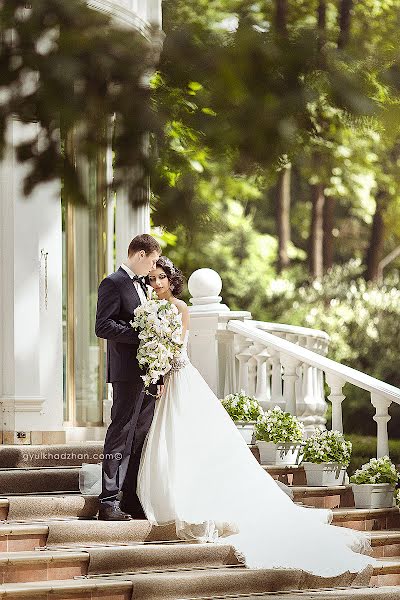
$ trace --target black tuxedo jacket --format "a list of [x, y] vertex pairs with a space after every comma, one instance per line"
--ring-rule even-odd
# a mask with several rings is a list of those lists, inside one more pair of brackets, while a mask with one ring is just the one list
[[133, 319], [134, 311], [141, 303], [134, 284], [126, 271], [120, 267], [117, 271], [104, 279], [99, 286], [95, 330], [96, 335], [107, 340], [107, 382], [130, 382], [137, 381], [143, 372], [140, 368], [136, 356], [139, 343], [138, 331], [133, 329], [129, 322]]

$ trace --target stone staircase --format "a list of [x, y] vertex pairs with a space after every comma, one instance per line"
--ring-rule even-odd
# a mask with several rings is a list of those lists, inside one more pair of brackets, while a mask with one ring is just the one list
[[267, 600], [305, 600], [400, 599], [400, 514], [397, 508], [374, 510], [358, 510], [353, 507], [353, 498], [349, 485], [326, 488], [306, 487], [303, 468], [299, 467], [265, 467], [273, 477], [293, 486], [294, 500], [308, 506], [333, 508], [334, 524], [371, 532], [373, 555], [381, 561], [370, 577], [347, 574], [329, 580], [309, 575], [299, 571], [246, 569], [236, 556], [228, 538], [225, 545], [190, 543], [177, 540], [173, 526], [152, 527], [147, 521], [137, 521], [110, 523], [96, 520], [98, 498], [80, 496], [78, 481], [79, 465], [83, 462], [98, 462], [102, 445], [93, 443], [82, 446], [36, 447], [0, 447], [0, 599], [26, 598], [67, 600], [97, 599], [120, 600], [174, 600], [209, 598], [263, 598]]

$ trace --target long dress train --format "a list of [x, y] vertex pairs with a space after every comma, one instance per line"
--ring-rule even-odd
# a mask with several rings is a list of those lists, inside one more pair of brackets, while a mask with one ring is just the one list
[[246, 565], [251, 568], [280, 568], [301, 569], [307, 572], [325, 577], [332, 577], [348, 571], [359, 572], [376, 561], [363, 553], [368, 552], [369, 541], [366, 535], [350, 529], [330, 525], [332, 514], [331, 510], [307, 508], [296, 505], [257, 462], [222, 405], [187, 357], [187, 335], [177, 370], [171, 370], [166, 377], [163, 396], [157, 401], [154, 417], [143, 450], [138, 479], [138, 495], [148, 520], [157, 525], [175, 522], [177, 535], [179, 539], [217, 542], [230, 535], [229, 541], [245, 559]]

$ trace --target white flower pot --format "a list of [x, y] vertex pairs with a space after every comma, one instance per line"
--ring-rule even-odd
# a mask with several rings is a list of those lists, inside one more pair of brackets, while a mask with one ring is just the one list
[[360, 508], [372, 509], [379, 508], [389, 508], [393, 506], [394, 492], [395, 488], [394, 485], [388, 483], [378, 484], [356, 484], [352, 483], [351, 485], [354, 497], [355, 507]]
[[258, 440], [256, 443], [259, 449], [260, 455], [260, 462], [264, 465], [297, 465], [301, 459], [302, 443], [275, 443]]
[[343, 485], [346, 473], [346, 469], [342, 464], [333, 462], [327, 463], [320, 463], [302, 462], [306, 474], [307, 484], [309, 486], [314, 486], [318, 487], [325, 486], [325, 487]]
[[287, 443], [278, 443], [276, 448], [275, 465], [297, 465], [301, 457], [302, 444], [298, 443], [289, 442]]
[[253, 437], [254, 433], [255, 423], [254, 421], [249, 422], [243, 421], [236, 421], [235, 424], [238, 430], [241, 434], [245, 441], [248, 445], [252, 444]]
[[259, 450], [260, 458], [260, 463], [263, 465], [275, 465], [276, 456], [277, 444], [260, 440], [256, 440], [256, 444]]

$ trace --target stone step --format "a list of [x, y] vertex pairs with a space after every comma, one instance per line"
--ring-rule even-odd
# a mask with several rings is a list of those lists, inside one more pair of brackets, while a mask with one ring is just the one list
[[255, 596], [254, 595], [238, 596], [218, 596], [218, 600], [299, 600], [398, 600], [399, 596], [399, 588], [395, 586], [387, 586], [379, 588], [367, 587], [351, 588], [341, 589], [309, 590], [259, 594]]
[[9, 522], [16, 521], [46, 520], [57, 518], [81, 518], [88, 519], [93, 518], [97, 515], [99, 503], [97, 496], [84, 496], [78, 493], [75, 494], [51, 493], [36, 495], [16, 496], [0, 499], [0, 518]]
[[400, 512], [398, 507], [379, 509], [359, 509], [348, 507], [350, 508], [343, 508], [333, 509], [333, 523], [338, 526], [343, 526], [362, 531], [375, 531], [380, 530], [395, 529], [400, 527]]
[[384, 530], [380, 531], [370, 531], [371, 543], [373, 550], [373, 556], [376, 558], [387, 558], [400, 557], [400, 530]]
[[19, 599], [36, 600], [131, 600], [133, 589], [132, 581], [116, 580], [100, 580], [102, 579], [90, 580], [79, 579], [75, 580], [72, 579], [68, 580], [53, 580], [45, 582], [13, 583], [0, 585], [0, 600], [14, 600]]
[[45, 547], [49, 530], [48, 526], [43, 524], [5, 525], [0, 525], [0, 552], [8, 552], [31, 551], [38, 547]]
[[128, 578], [133, 582], [134, 598], [140, 598], [140, 600], [175, 600], [187, 598], [213, 598], [223, 596], [249, 595], [291, 590], [312, 589], [339, 587], [354, 585], [368, 585], [370, 578], [369, 574], [356, 575], [347, 573], [338, 577], [330, 578], [323, 578], [295, 570], [281, 569], [247, 569], [243, 567], [208, 569], [196, 571], [187, 571], [164, 573], [154, 573], [130, 575], [123, 575], [124, 579]]
[[[49, 547], [81, 548], [92, 544], [98, 546], [101, 542], [101, 532], [97, 526], [90, 534], [83, 537], [82, 541], [75, 539], [77, 525], [67, 521], [61, 523], [39, 524], [14, 524], [0, 525], [0, 552], [13, 552], [28, 551], [47, 546], [49, 527], [53, 527]], [[377, 558], [385, 558], [400, 557], [400, 530], [370, 531], [373, 556]], [[136, 522], [137, 524], [134, 528], [130, 527], [130, 532], [124, 536], [123, 530], [120, 539], [115, 536], [108, 535], [106, 543], [111, 544], [118, 544], [118, 542], [132, 543], [130, 535], [135, 543], [145, 543], [149, 536], [149, 526], [143, 527], [143, 522]], [[89, 540], [92, 532], [95, 540]], [[172, 538], [171, 530], [166, 537]], [[131, 533], [133, 528], [137, 530], [135, 534]], [[153, 533], [153, 537], [160, 537]], [[89, 524], [84, 524], [86, 529]], [[81, 522], [78, 527], [82, 527]]]
[[[60, 597], [74, 599], [90, 598], [94, 600], [101, 597], [111, 599], [130, 598], [141, 600], [176, 600], [202, 598], [231, 597], [282, 591], [306, 589], [316, 589], [327, 586], [332, 587], [354, 584], [367, 585], [366, 578], [347, 575], [329, 579], [309, 575], [299, 571], [290, 571], [286, 569], [253, 570], [242, 567], [224, 568], [174, 571], [170, 572], [126, 574], [104, 578], [65, 580], [53, 580], [45, 582], [9, 583], [0, 585], [0, 598], [34, 598], [47, 599]], [[118, 584], [129, 584], [118, 589], [125, 592], [131, 589], [131, 596], [114, 596]], [[105, 583], [109, 583], [108, 596], [104, 592]], [[104, 596], [99, 595], [100, 590]]]
[[265, 471], [269, 473], [273, 478], [291, 486], [306, 486], [306, 477], [304, 469], [301, 465], [287, 466], [261, 465]]
[[51, 492], [55, 492], [59, 491], [66, 492], [75, 492], [79, 491], [79, 467], [51, 467], [26, 468], [10, 469], [0, 469], [0, 488], [2, 495], [15, 494], [19, 495], [32, 493]]
[[0, 445], [0, 469], [30, 468], [47, 467], [79, 466], [83, 463], [96, 463], [102, 461], [103, 443], [99, 442], [83, 442], [81, 443], [75, 443], [51, 445]]
[[348, 507], [354, 507], [354, 500], [351, 486], [344, 486], [319, 487], [303, 486], [291, 486], [294, 494], [293, 500], [296, 502], [300, 502], [305, 505], [320, 508], [326, 508], [330, 509]]
[[229, 544], [223, 545], [184, 543], [176, 544], [152, 544], [144, 545], [94, 548], [72, 551], [52, 550], [17, 552], [5, 552], [0, 554], [0, 583], [12, 583], [66, 579], [70, 579], [83, 576], [105, 575], [126, 573], [164, 571], [175, 571], [185, 569], [194, 569], [215, 568], [239, 565], [233, 549]]
[[[381, 564], [377, 567], [374, 568], [373, 575], [371, 579], [371, 585], [376, 586], [393, 586], [395, 585], [400, 586], [400, 557], [390, 559], [388, 558], [378, 559]], [[400, 588], [399, 586], [398, 597], [400, 597]]]

